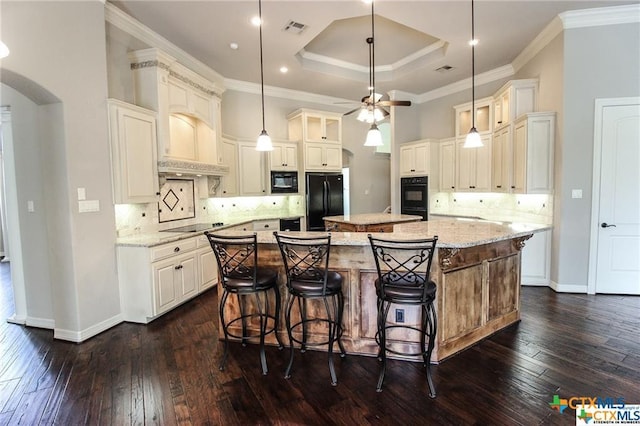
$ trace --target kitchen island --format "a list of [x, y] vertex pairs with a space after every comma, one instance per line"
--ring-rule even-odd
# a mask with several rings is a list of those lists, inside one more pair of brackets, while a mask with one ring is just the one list
[[369, 213], [367, 214], [362, 214], [335, 216], [330, 216], [324, 217], [325, 227], [326, 231], [349, 232], [393, 232], [394, 225], [404, 223], [421, 221], [423, 217], [416, 215], [377, 213]]
[[[437, 235], [439, 239], [432, 267], [432, 278], [438, 286], [436, 305], [438, 320], [437, 339], [431, 362], [441, 361], [520, 319], [520, 273], [521, 251], [526, 241], [534, 233], [549, 229], [547, 225], [505, 223], [475, 220], [444, 220], [415, 222], [395, 225], [393, 234], [377, 234], [381, 238], [407, 240]], [[332, 232], [330, 267], [342, 275], [344, 300], [343, 342], [348, 353], [375, 356], [379, 351], [375, 339], [377, 310], [374, 283], [377, 273], [366, 232]], [[258, 232], [259, 256], [262, 265], [277, 268], [280, 272], [281, 298], [286, 296], [285, 277], [279, 250], [271, 232]], [[418, 335], [396, 334], [390, 339], [398, 352], [405, 352], [412, 342], [418, 341]], [[418, 325], [420, 318], [419, 308], [404, 306], [404, 323]], [[310, 339], [325, 340], [326, 330], [321, 325], [310, 328]], [[282, 335], [286, 340], [283, 320], [280, 326]], [[308, 311], [312, 316], [314, 307], [308, 306]], [[401, 359], [418, 359], [410, 357], [395, 356]], [[271, 344], [275, 343], [273, 336], [269, 336]], [[310, 233], [295, 233], [304, 236]], [[223, 292], [219, 285], [218, 292]]]

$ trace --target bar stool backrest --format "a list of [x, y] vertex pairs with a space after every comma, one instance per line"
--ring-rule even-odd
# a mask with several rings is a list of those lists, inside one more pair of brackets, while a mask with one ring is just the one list
[[330, 249], [330, 235], [304, 237], [298, 236], [283, 235], [275, 231], [274, 234], [282, 255], [287, 276], [287, 282], [296, 281], [315, 282], [323, 284], [323, 295], [326, 291], [326, 288]]
[[432, 296], [427, 293], [430, 276], [430, 271], [438, 237], [416, 240], [396, 241], [374, 238], [370, 233], [368, 236], [373, 253], [380, 283], [383, 293], [386, 286], [401, 287], [410, 287], [423, 289], [423, 301]]
[[256, 234], [237, 236], [226, 236], [205, 232], [211, 246], [216, 257], [219, 269], [223, 279], [223, 286], [230, 279], [253, 281], [255, 287], [256, 282], [258, 258], [257, 239]]

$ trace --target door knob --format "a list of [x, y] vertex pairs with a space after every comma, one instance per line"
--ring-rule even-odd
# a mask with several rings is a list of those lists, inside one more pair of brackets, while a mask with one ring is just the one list
[[614, 224], [608, 224], [605, 222], [604, 221], [601, 225], [602, 228], [615, 227], [617, 226]]

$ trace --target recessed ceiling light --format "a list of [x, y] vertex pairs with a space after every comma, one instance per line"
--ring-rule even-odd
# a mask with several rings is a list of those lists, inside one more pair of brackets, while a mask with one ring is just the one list
[[233, 42], [231, 42], [229, 46], [231, 49], [236, 50], [238, 49], [239, 45], [237, 43]]
[[283, 74], [288, 72], [288, 68], [286, 66], [282, 66], [281, 68], [280, 66], [280, 72], [283, 73]]
[[474, 46], [478, 44], [478, 39], [472, 39], [474, 40], [470, 40], [469, 43], [470, 46]]
[[261, 22], [260, 18], [259, 16], [255, 16], [251, 18], [251, 24], [257, 27], [260, 26]]

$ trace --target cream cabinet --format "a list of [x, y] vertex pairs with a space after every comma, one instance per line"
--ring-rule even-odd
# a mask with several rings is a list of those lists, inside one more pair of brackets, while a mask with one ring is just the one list
[[447, 138], [442, 140], [441, 140], [439, 148], [439, 179], [440, 185], [439, 187], [441, 192], [456, 192], [456, 138]]
[[514, 122], [516, 118], [520, 117], [522, 114], [535, 111], [537, 106], [538, 79], [522, 79], [520, 80], [512, 80], [508, 82], [495, 93], [493, 102], [494, 106], [493, 123], [494, 128]]
[[269, 154], [269, 158], [270, 170], [287, 171], [298, 171], [298, 143], [273, 142], [273, 150]]
[[478, 148], [464, 148], [465, 137], [460, 137], [456, 139], [456, 191], [463, 192], [491, 192], [491, 145], [492, 139], [491, 135], [482, 135], [483, 146]]
[[212, 250], [205, 246], [206, 241], [201, 235], [151, 247], [137, 246], [117, 246], [118, 275], [122, 313], [125, 321], [147, 323], [173, 308], [192, 298], [217, 283], [217, 267], [214, 260], [207, 252]]
[[554, 185], [554, 155], [555, 133], [555, 112], [537, 112], [524, 114], [514, 122], [513, 147], [513, 192], [530, 194], [541, 193], [552, 193]]
[[111, 152], [113, 198], [115, 204], [153, 203], [158, 201], [159, 187], [156, 146], [157, 142], [155, 113], [145, 109], [110, 98], [108, 102]]
[[238, 196], [238, 160], [237, 147], [235, 142], [228, 139], [223, 139], [222, 141], [221, 148], [224, 164], [228, 165], [229, 169], [228, 173], [222, 176], [220, 180], [220, 189], [215, 192], [221, 196]]
[[414, 143], [407, 143], [400, 146], [400, 177], [413, 176], [420, 176], [429, 175], [431, 158], [430, 151], [430, 142], [424, 141]]
[[198, 265], [197, 270], [198, 274], [197, 278], [198, 288], [200, 292], [212, 287], [218, 282], [218, 264], [215, 255], [207, 238], [205, 235], [201, 235], [196, 238], [196, 254]]
[[522, 285], [533, 285], [546, 286], [550, 284], [551, 244], [552, 230], [534, 233], [529, 240], [525, 241], [525, 245], [522, 250], [521, 281]]
[[310, 110], [306, 109], [300, 109], [295, 111], [287, 116], [288, 124], [289, 140], [296, 141], [342, 144], [342, 115], [337, 113]]
[[340, 145], [333, 145], [321, 143], [305, 143], [305, 169], [311, 171], [340, 171], [342, 167], [342, 149]]
[[492, 175], [491, 182], [492, 192], [510, 192], [511, 188], [512, 172], [513, 167], [512, 162], [512, 126], [508, 124], [499, 128], [494, 132], [492, 144]]
[[180, 64], [171, 56], [155, 48], [150, 48], [129, 53], [134, 80], [134, 103], [157, 112], [158, 145], [157, 152], [160, 172], [187, 172], [223, 175], [227, 170], [225, 165], [221, 163], [221, 98], [223, 79], [215, 82], [209, 80]]
[[264, 220], [254, 220], [252, 226], [254, 231], [279, 231], [280, 225], [279, 219], [266, 219]]
[[266, 153], [261, 151], [256, 151], [254, 141], [242, 141], [238, 143], [238, 159], [239, 171], [238, 175], [239, 179], [240, 195], [246, 196], [259, 195], [267, 195], [266, 163]]
[[[492, 131], [493, 117], [493, 100], [492, 96], [487, 98], [479, 99], [474, 102], [476, 120], [475, 121], [475, 126], [477, 131], [482, 134]], [[455, 114], [455, 136], [466, 136], [473, 125], [471, 111], [472, 105], [471, 101], [464, 104], [454, 106]]]

